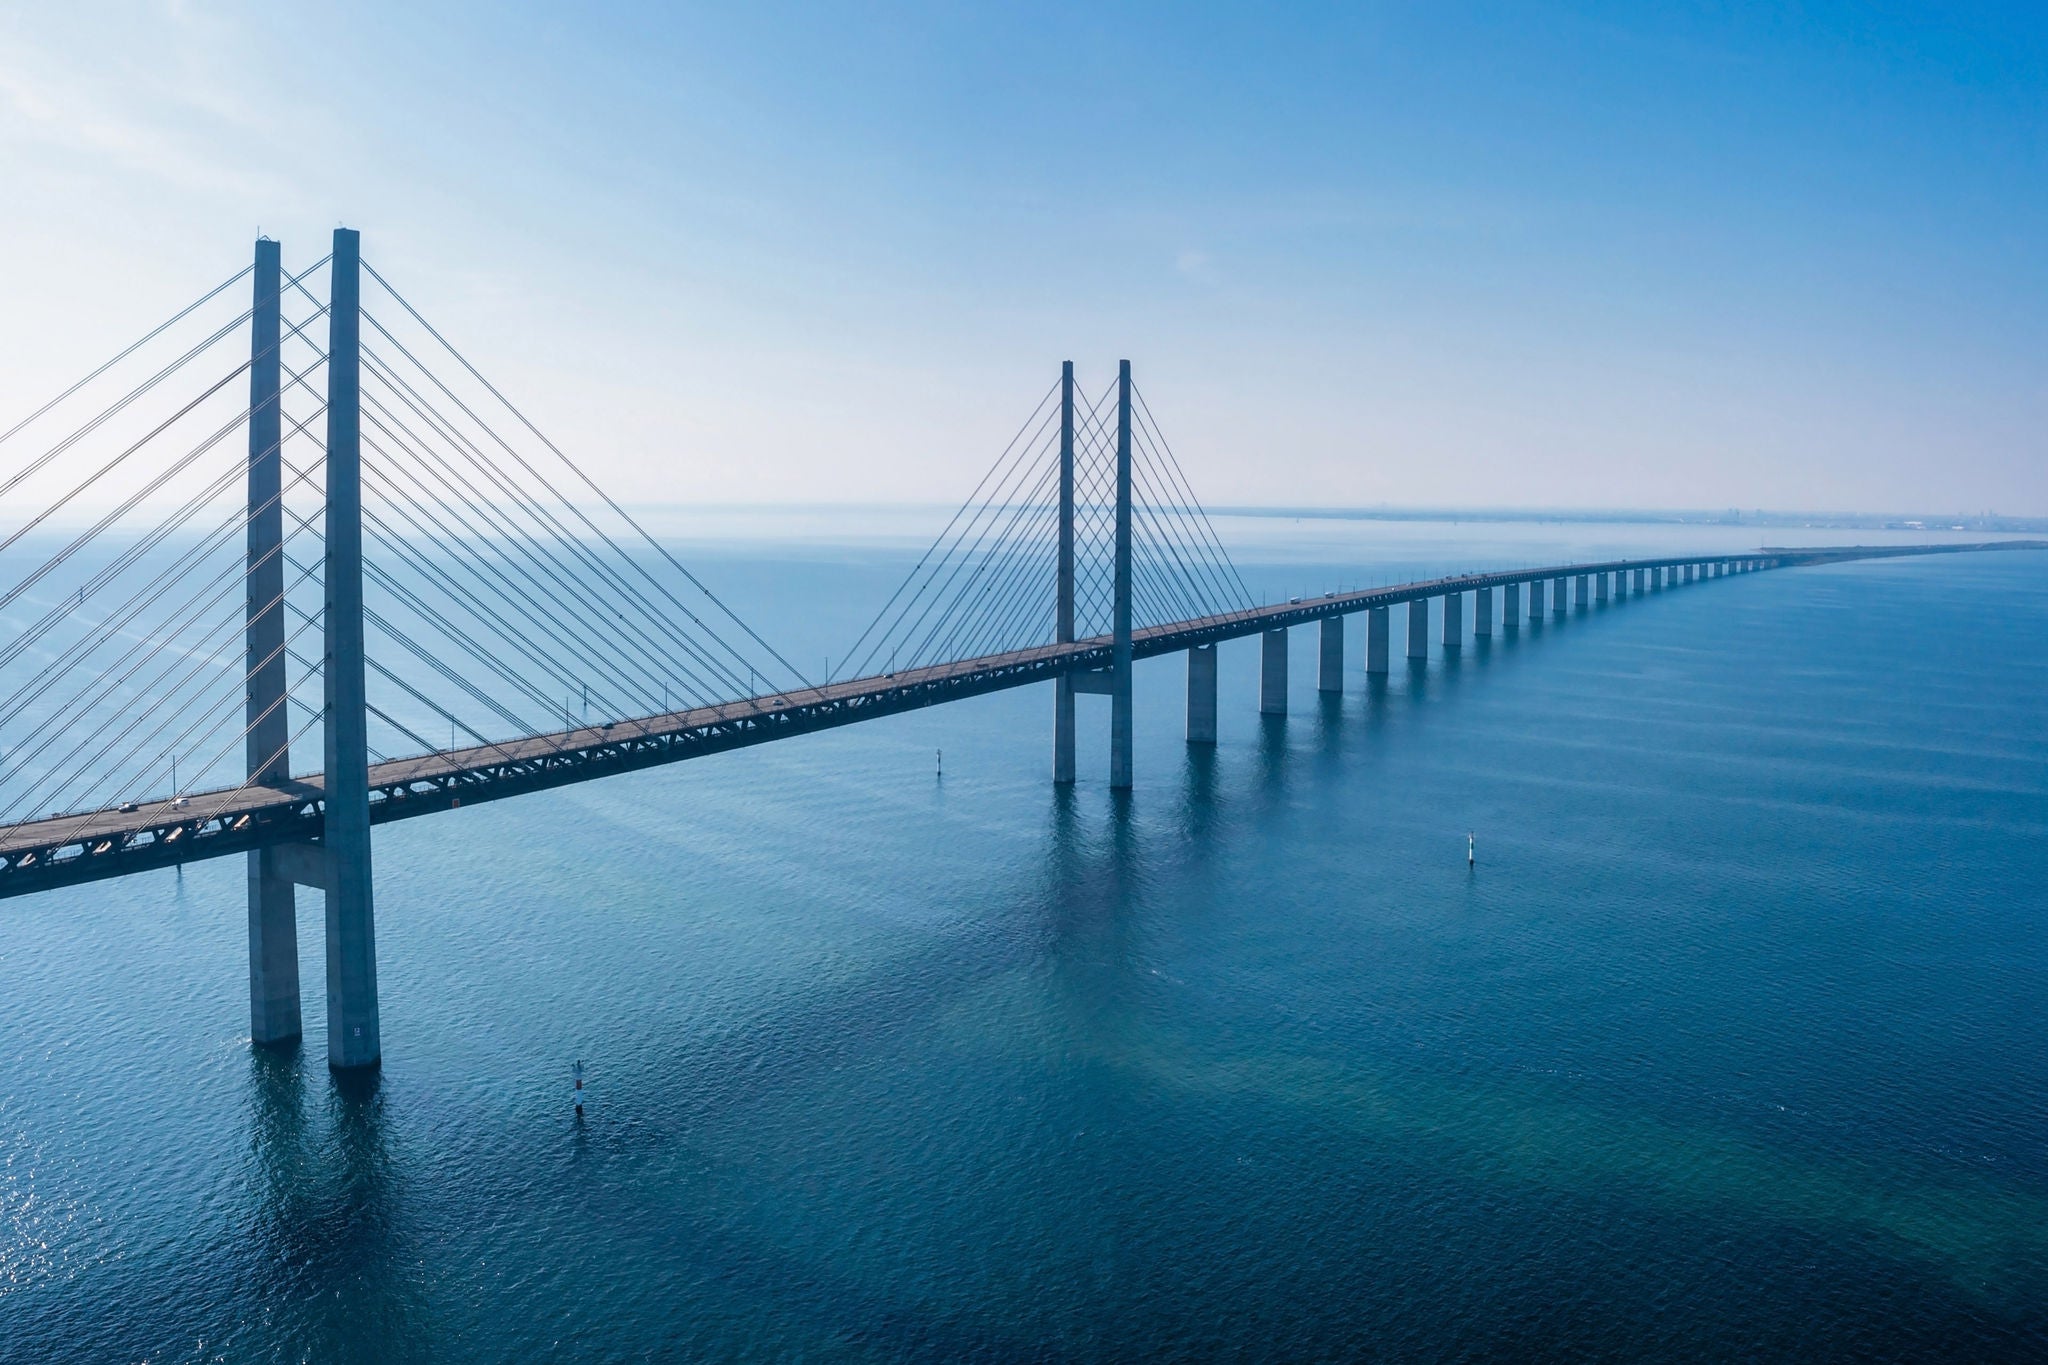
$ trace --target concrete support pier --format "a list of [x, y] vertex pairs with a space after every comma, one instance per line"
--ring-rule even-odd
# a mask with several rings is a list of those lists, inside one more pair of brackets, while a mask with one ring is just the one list
[[1367, 616], [1368, 625], [1366, 655], [1366, 673], [1371, 674], [1386, 675], [1389, 671], [1390, 637], [1390, 622], [1389, 609], [1385, 607], [1376, 607], [1369, 610]]
[[1545, 614], [1546, 580], [1536, 579], [1528, 583], [1528, 619], [1533, 624], [1539, 622]]
[[1409, 601], [1406, 647], [1406, 656], [1411, 660], [1428, 659], [1429, 598], [1420, 598]]
[[[255, 243], [247, 468], [247, 535], [245, 635], [246, 705], [245, 769], [249, 783], [281, 784], [289, 779], [289, 720], [287, 702], [280, 405], [280, 316], [281, 256], [279, 243], [265, 239]], [[246, 854], [252, 1042], [261, 1045], [298, 1040], [302, 1030], [294, 881], [281, 868], [276, 850], [263, 848]]]
[[1562, 618], [1568, 614], [1567, 588], [1568, 579], [1561, 577], [1552, 582], [1552, 616]]
[[1056, 784], [1072, 784], [1076, 779], [1076, 717], [1075, 690], [1070, 675], [1062, 674], [1055, 681], [1055, 706], [1053, 780]]
[[1318, 690], [1327, 693], [1339, 693], [1343, 692], [1344, 620], [1342, 616], [1324, 617], [1320, 624], [1320, 636]]
[[1521, 615], [1522, 586], [1518, 583], [1510, 583], [1503, 586], [1503, 603], [1502, 622], [1504, 630], [1515, 629], [1519, 626]]
[[1287, 710], [1288, 672], [1288, 632], [1285, 628], [1263, 631], [1261, 638], [1261, 679], [1260, 712], [1265, 715], [1285, 715]]
[[[1055, 642], [1070, 643], [1074, 638], [1074, 380], [1071, 360], [1062, 366], [1061, 432], [1059, 486]], [[1057, 784], [1072, 784], [1076, 779], [1075, 747], [1076, 739], [1075, 690], [1071, 676], [1063, 673], [1055, 682], [1055, 709], [1053, 781]]]
[[1188, 652], [1188, 679], [1186, 739], [1189, 744], [1215, 744], [1217, 740], [1217, 654], [1215, 645], [1191, 647]]
[[1574, 587], [1574, 607], [1580, 610], [1586, 609], [1589, 605], [1589, 576], [1582, 574], [1576, 577]]
[[1132, 614], [1133, 554], [1132, 473], [1132, 393], [1130, 361], [1121, 359], [1119, 370], [1112, 651], [1111, 789], [1128, 790], [1133, 785]]
[[1474, 637], [1490, 637], [1493, 632], [1493, 590], [1489, 588], [1478, 588], [1474, 594]]
[[1441, 642], [1446, 649], [1456, 649], [1461, 646], [1463, 631], [1462, 617], [1463, 593], [1450, 593], [1443, 598], [1443, 613]]
[[324, 816], [323, 822], [329, 1063], [336, 1070], [375, 1066], [381, 1057], [373, 904], [364, 641], [360, 438], [360, 239], [356, 230], [335, 229], [331, 267], [326, 426]]
[[1604, 572], [1595, 575], [1595, 596], [1596, 602], [1604, 603], [1610, 600], [1610, 586], [1612, 575]]

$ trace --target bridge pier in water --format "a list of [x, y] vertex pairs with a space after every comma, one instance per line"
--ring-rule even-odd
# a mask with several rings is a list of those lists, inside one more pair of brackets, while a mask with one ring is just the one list
[[[302, 1002], [297, 957], [295, 886], [311, 886], [324, 892], [328, 1061], [335, 1070], [375, 1066], [381, 1059], [370, 825], [363, 594], [360, 435], [360, 239], [354, 230], [335, 230], [331, 268], [326, 404], [322, 826], [320, 844], [281, 843], [247, 854], [252, 1042], [285, 1043], [302, 1035]], [[289, 737], [285, 682], [279, 374], [279, 244], [257, 243], [252, 341], [245, 664], [248, 673], [246, 759], [250, 781], [275, 784], [289, 780]]]
[[1493, 590], [1488, 587], [1481, 587], [1474, 592], [1474, 637], [1490, 637], [1493, 632]]
[[1339, 693], [1343, 692], [1344, 618], [1341, 614], [1322, 618], [1320, 625], [1318, 691], [1326, 693]]
[[1540, 622], [1545, 614], [1545, 580], [1535, 579], [1528, 582], [1528, 620], [1532, 625]]
[[[1075, 632], [1074, 571], [1074, 384], [1073, 362], [1065, 361], [1062, 367], [1062, 388], [1057, 541], [1055, 642], [1072, 643]], [[1063, 672], [1055, 681], [1054, 784], [1072, 784], [1076, 779], [1075, 746], [1076, 711], [1073, 674]]]
[[1463, 592], [1455, 592], [1446, 595], [1443, 600], [1443, 614], [1441, 642], [1446, 649], [1457, 649], [1461, 647], [1463, 631], [1462, 618]]
[[[289, 779], [289, 726], [285, 646], [280, 384], [281, 247], [276, 241], [258, 240], [254, 252], [247, 483], [247, 527], [245, 649], [248, 682], [245, 706], [245, 770], [250, 784], [279, 784]], [[291, 1042], [302, 1036], [295, 888], [273, 848], [262, 848], [246, 853], [252, 1042], [260, 1045]]]
[[1389, 607], [1372, 607], [1367, 614], [1368, 623], [1366, 657], [1366, 671], [1368, 675], [1386, 675], [1389, 671], [1390, 639], [1390, 616]]
[[1284, 627], [1261, 632], [1260, 712], [1264, 715], [1285, 715], [1287, 710], [1288, 668], [1288, 630]]
[[1568, 580], [1562, 576], [1552, 582], [1551, 602], [1553, 618], [1564, 618], [1568, 613], [1567, 586]]
[[1132, 397], [1130, 361], [1120, 360], [1117, 447], [1111, 686], [1112, 703], [1110, 785], [1113, 790], [1127, 790], [1133, 786], [1132, 641]]
[[1187, 743], [1214, 745], [1217, 741], [1218, 690], [1217, 677], [1217, 651], [1215, 645], [1192, 646], [1187, 652], [1188, 668], [1188, 687], [1186, 737]]
[[329, 1064], [338, 1070], [376, 1065], [381, 1057], [374, 928], [364, 635], [360, 434], [360, 240], [355, 230], [337, 229], [334, 234], [329, 319], [326, 477], [324, 807], [322, 846], [324, 853]]
[[1503, 586], [1503, 605], [1502, 622], [1504, 630], [1518, 629], [1521, 615], [1522, 585], [1518, 583], [1510, 583]]
[[1406, 657], [1412, 661], [1428, 659], [1429, 598], [1415, 598], [1408, 603], [1408, 616], [1406, 640]]
[[[1127, 790], [1133, 785], [1132, 616], [1132, 395], [1130, 362], [1120, 361], [1116, 458], [1111, 662], [1107, 668], [1062, 673], [1055, 682], [1054, 782], [1067, 785], [1075, 780], [1075, 694], [1106, 693], [1111, 699], [1110, 788]], [[1056, 620], [1056, 641], [1069, 644], [1074, 639], [1074, 394], [1072, 362], [1063, 363], [1062, 380]], [[1210, 743], [1213, 739], [1213, 656], [1210, 689]], [[1193, 738], [1194, 717], [1191, 709], [1189, 736]], [[1190, 699], [1194, 699], [1194, 680], [1191, 672]]]

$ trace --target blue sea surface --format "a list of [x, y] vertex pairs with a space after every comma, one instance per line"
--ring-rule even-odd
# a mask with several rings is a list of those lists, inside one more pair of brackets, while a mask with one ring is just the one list
[[[0, 903], [0, 1358], [8, 1362], [706, 1360], [2045, 1360], [2048, 1343], [2048, 553], [2022, 552], [1847, 563], [1710, 581], [1545, 620], [1368, 681], [1356, 627], [1342, 696], [1316, 692], [1314, 632], [1294, 632], [1290, 715], [1257, 714], [1255, 640], [1222, 647], [1221, 743], [1186, 747], [1181, 661], [1139, 665], [1135, 791], [1107, 790], [1107, 703], [1083, 697], [1079, 785], [1049, 782], [1052, 697], [1045, 686], [378, 829], [375, 877], [385, 1063], [374, 1077], [336, 1080], [325, 1066], [320, 899], [299, 895], [307, 1045], [279, 1054], [248, 1045], [243, 870], [239, 858]], [[1221, 518], [1246, 580], [1269, 599], [1469, 567], [1754, 547], [1748, 528], [1335, 522]], [[814, 515], [669, 526], [693, 565], [800, 665], [843, 652], [936, 527]], [[577, 1058], [593, 1100], [579, 1120], [568, 1103]]]

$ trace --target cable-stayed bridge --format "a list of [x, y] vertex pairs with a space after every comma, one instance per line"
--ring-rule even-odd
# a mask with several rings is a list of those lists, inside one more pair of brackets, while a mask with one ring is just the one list
[[236, 853], [247, 858], [253, 1038], [263, 1044], [300, 1035], [295, 887], [325, 894], [329, 1061], [343, 1068], [380, 1059], [371, 829], [376, 824], [784, 738], [1020, 685], [1054, 684], [1053, 779], [1073, 782], [1076, 695], [1110, 697], [1110, 784], [1132, 785], [1132, 668], [1139, 658], [1188, 654], [1188, 741], [1216, 741], [1216, 644], [1262, 635], [1261, 709], [1285, 711], [1288, 628], [1319, 623], [1321, 688], [1342, 690], [1347, 617], [1363, 616], [1365, 671], [1389, 671], [1393, 613], [1406, 613], [1405, 655], [1425, 659], [1434, 622], [1443, 647], [1564, 612], [1733, 573], [1844, 558], [2017, 545], [1769, 550], [1483, 573], [1263, 605], [1246, 589], [1126, 363], [1100, 393], [1080, 390], [1068, 364], [941, 534], [827, 677], [806, 677], [539, 429], [362, 255], [356, 232], [337, 230], [329, 255], [291, 274], [275, 241], [259, 241], [253, 262], [2, 433], [0, 449], [0, 898]]

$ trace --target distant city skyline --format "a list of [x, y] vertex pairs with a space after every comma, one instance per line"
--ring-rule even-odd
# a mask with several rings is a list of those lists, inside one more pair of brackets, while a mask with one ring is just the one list
[[259, 229], [310, 264], [337, 222], [613, 493], [632, 503], [939, 502], [963, 495], [1068, 358], [1098, 387], [1128, 355], [1195, 486], [1211, 506], [1779, 510], [2048, 516], [2048, 259], [2048, 15], [2026, 7], [1737, 7], [1695, 14], [1614, 3], [1222, 11], [1206, 7], [714, 7], [364, 6], [330, 12], [172, 2], [23, 8], [0, 17], [0, 299], [0, 428], [241, 263]]

